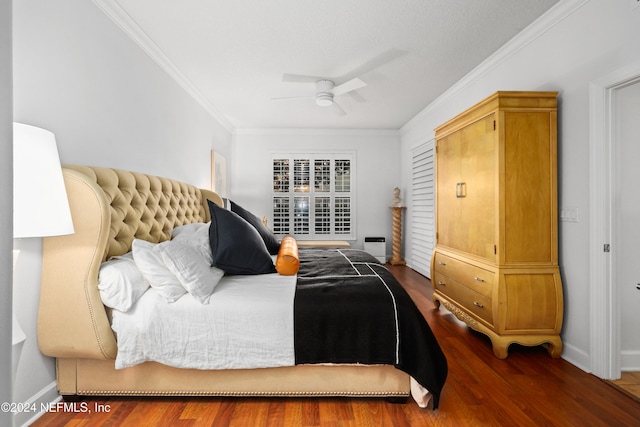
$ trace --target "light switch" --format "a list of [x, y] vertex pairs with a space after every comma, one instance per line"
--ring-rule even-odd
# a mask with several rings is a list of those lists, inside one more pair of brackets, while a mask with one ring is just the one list
[[560, 221], [567, 222], [579, 222], [579, 211], [578, 207], [565, 207], [560, 209]]

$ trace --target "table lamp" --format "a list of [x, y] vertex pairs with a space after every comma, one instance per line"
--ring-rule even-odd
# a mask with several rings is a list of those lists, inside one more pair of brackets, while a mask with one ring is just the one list
[[[13, 238], [29, 238], [72, 234], [74, 230], [65, 187], [54, 134], [46, 130], [24, 124], [13, 123]], [[16, 317], [14, 309], [12, 317], [13, 374], [15, 377], [22, 342], [26, 337]], [[13, 254], [14, 274], [19, 251], [14, 249]]]

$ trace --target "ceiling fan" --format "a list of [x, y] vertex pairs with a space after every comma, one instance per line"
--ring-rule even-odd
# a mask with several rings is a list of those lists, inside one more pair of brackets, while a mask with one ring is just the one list
[[380, 54], [346, 74], [338, 77], [328, 77], [292, 74], [283, 74], [282, 81], [296, 83], [315, 83], [315, 95], [272, 98], [274, 100], [314, 99], [316, 105], [325, 107], [332, 106], [335, 112], [340, 115], [346, 115], [344, 109], [335, 101], [335, 97], [355, 91], [368, 85], [363, 81], [359, 77], [406, 54], [406, 51], [394, 48], [386, 51]]

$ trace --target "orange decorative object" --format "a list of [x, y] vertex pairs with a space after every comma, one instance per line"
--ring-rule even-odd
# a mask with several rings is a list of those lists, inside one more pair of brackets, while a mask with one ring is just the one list
[[298, 246], [296, 240], [291, 236], [286, 236], [282, 239], [276, 261], [276, 269], [279, 274], [287, 276], [294, 275], [298, 272], [300, 264], [299, 259]]

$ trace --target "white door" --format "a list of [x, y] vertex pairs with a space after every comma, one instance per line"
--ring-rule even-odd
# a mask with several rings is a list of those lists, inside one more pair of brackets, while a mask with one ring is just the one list
[[614, 162], [617, 167], [613, 172], [614, 182], [612, 218], [614, 222], [616, 242], [612, 249], [615, 286], [620, 308], [620, 367], [622, 371], [640, 371], [640, 296], [640, 81], [617, 89], [614, 94], [613, 107], [614, 114], [613, 125], [616, 151]]

